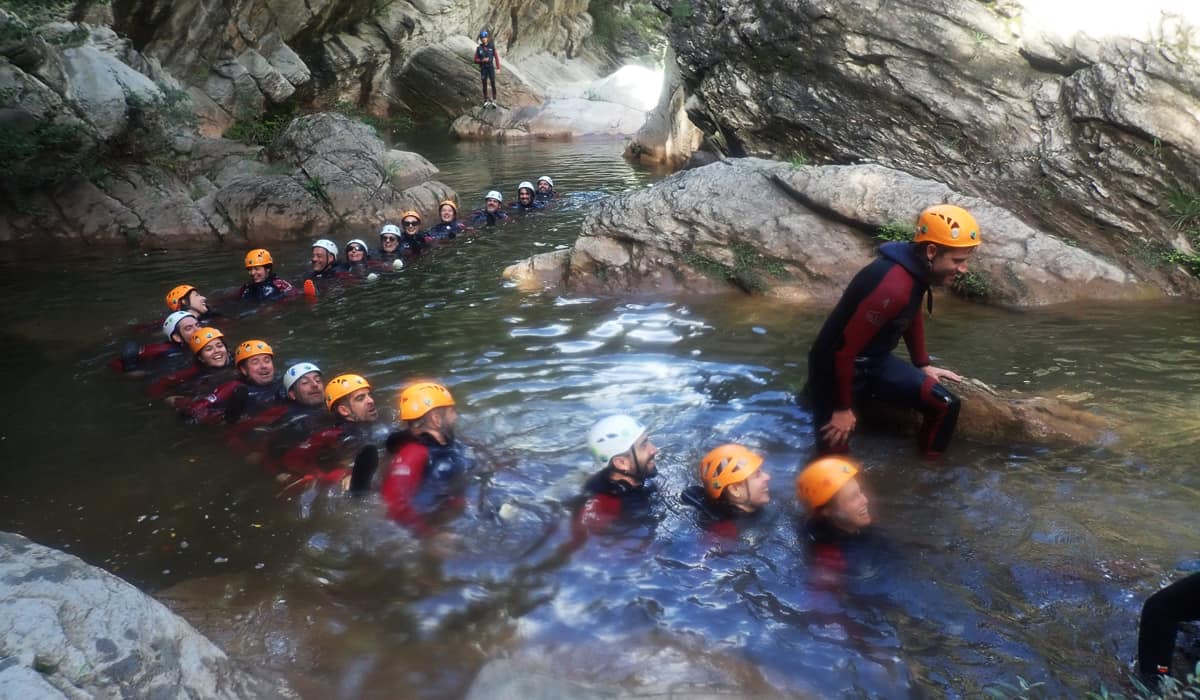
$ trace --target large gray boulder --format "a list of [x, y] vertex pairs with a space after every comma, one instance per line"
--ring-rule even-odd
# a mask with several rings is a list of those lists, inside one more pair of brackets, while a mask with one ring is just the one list
[[1195, 39], [1200, 4], [1173, 0], [1115, 3], [1098, 10], [1089, 4], [1027, 0], [898, 0], [882, 4], [874, 0], [770, 0], [745, 4], [708, 0], [674, 3], [661, 0], [658, 6], [675, 11], [670, 33], [693, 121], [727, 154], [791, 158], [800, 154], [811, 162], [872, 162], [943, 182], [952, 189], [992, 200], [1036, 227], [1072, 239], [1089, 252], [1121, 260], [1158, 285], [1175, 292], [1196, 292], [1197, 283], [1164, 262], [1171, 250], [1192, 254], [1195, 243], [1176, 230], [1169, 195], [1196, 191], [1200, 176], [1200, 45]]
[[690, 120], [685, 109], [686, 95], [679, 73], [673, 52], [668, 48], [662, 89], [657, 103], [631, 141], [625, 152], [626, 157], [637, 160], [645, 164], [663, 166], [674, 169], [685, 163], [700, 146], [702, 133]]
[[913, 221], [924, 206], [949, 202], [967, 207], [981, 224], [983, 242], [972, 259], [976, 293], [997, 304], [1024, 307], [1086, 299], [1140, 299], [1162, 294], [1132, 271], [1024, 223], [1012, 213], [985, 200], [957, 193], [943, 184], [880, 166], [805, 166], [750, 158], [731, 159], [676, 174], [652, 186], [599, 203], [584, 219], [581, 234], [568, 254], [555, 251], [512, 266], [505, 275], [533, 288], [543, 286], [620, 291], [646, 291], [677, 288], [709, 290], [735, 287], [800, 301], [834, 302], [854, 273], [871, 259], [878, 241], [870, 235], [883, 225]]
[[0, 578], [4, 592], [0, 600], [0, 697], [34, 700], [100, 698], [258, 698], [293, 697], [281, 682], [255, 678], [236, 666], [224, 653], [164, 606], [122, 580], [65, 553], [46, 548], [16, 534], [0, 533]]

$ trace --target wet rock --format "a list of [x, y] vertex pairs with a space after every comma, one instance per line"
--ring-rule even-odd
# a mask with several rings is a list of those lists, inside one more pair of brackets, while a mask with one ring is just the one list
[[451, 133], [463, 140], [493, 140], [504, 141], [528, 139], [568, 139], [578, 136], [629, 136], [645, 122], [645, 113], [620, 104], [576, 98], [559, 98], [548, 101], [539, 108], [527, 107], [518, 109], [478, 107], [455, 120], [451, 126]]
[[36, 544], [19, 535], [0, 532], [0, 580], [4, 581], [5, 595], [0, 602], [0, 672], [0, 693], [6, 697], [41, 698], [118, 697], [206, 698], [291, 697], [291, 692], [280, 682], [253, 677], [237, 667], [224, 653], [165, 607], [123, 581], [72, 556]]
[[883, 12], [877, 2], [808, 0], [731, 4], [718, 0], [689, 2], [689, 16], [672, 22], [671, 39], [687, 95], [689, 116], [728, 156], [757, 155], [786, 159], [800, 154], [813, 162], [870, 162], [942, 181], [955, 190], [991, 200], [1032, 226], [1060, 236], [1094, 255], [1116, 260], [1151, 283], [1172, 292], [1200, 292], [1197, 281], [1164, 262], [1163, 250], [1189, 251], [1173, 226], [1169, 194], [1194, 189], [1200, 172], [1200, 45], [1192, 39], [1200, 14], [1195, 3], [1151, 0], [1094, 12], [1083, 2], [1071, 13], [1064, 4], [1021, 0], [951, 3], [911, 0], [889, 3]]
[[884, 224], [914, 220], [918, 210], [933, 203], [952, 202], [970, 208], [980, 223], [984, 242], [971, 260], [984, 296], [995, 303], [1022, 308], [1080, 299], [1139, 299], [1161, 294], [1132, 272], [1027, 225], [1009, 212], [986, 201], [954, 192], [943, 184], [876, 165], [799, 167], [786, 163], [750, 158], [731, 159], [676, 174], [654, 186], [605, 201], [590, 211], [570, 253], [510, 268], [509, 276], [536, 269], [538, 278], [573, 290], [650, 291], [665, 287], [706, 290], [734, 287], [803, 302], [835, 302], [854, 273], [871, 260], [877, 241], [870, 235]]
[[657, 105], [647, 116], [645, 123], [638, 131], [625, 151], [626, 157], [651, 165], [659, 165], [674, 169], [684, 164], [700, 145], [702, 133], [690, 120], [685, 109], [686, 94], [682, 85], [673, 54], [668, 50], [663, 86]]

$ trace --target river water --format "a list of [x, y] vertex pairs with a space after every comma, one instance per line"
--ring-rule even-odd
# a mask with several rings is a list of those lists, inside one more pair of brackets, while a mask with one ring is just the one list
[[[503, 656], [578, 679], [636, 690], [713, 690], [766, 696], [964, 697], [1017, 677], [1044, 683], [1050, 697], [1121, 684], [1132, 658], [1140, 602], [1198, 553], [1200, 324], [1195, 304], [1085, 305], [1017, 313], [941, 300], [927, 327], [936, 361], [1001, 388], [1070, 396], [1124, 426], [1100, 445], [1065, 450], [1018, 443], [999, 448], [958, 441], [940, 464], [921, 462], [905, 436], [866, 432], [855, 442], [877, 512], [878, 537], [841, 577], [823, 574], [799, 539], [792, 480], [810, 445], [811, 424], [790, 398], [802, 382], [806, 350], [824, 315], [746, 296], [618, 299], [518, 292], [499, 279], [504, 264], [572, 241], [587, 204], [657, 179], [621, 160], [619, 142], [583, 141], [565, 144], [419, 144], [468, 205], [496, 186], [511, 200], [517, 182], [550, 173], [566, 196], [558, 207], [441, 250], [398, 274], [332, 291], [315, 304], [280, 305], [221, 324], [232, 339], [264, 338], [276, 348], [277, 363], [314, 359], [331, 374], [352, 370], [369, 376], [381, 406], [392, 408], [399, 386], [419, 376], [445, 381], [460, 402], [459, 432], [484, 464], [464, 516], [448, 527], [460, 537], [456, 550], [435, 558], [381, 516], [381, 506], [312, 492], [284, 494], [259, 468], [225, 448], [219, 429], [182, 425], [165, 406], [145, 398], [139, 383], [104, 367], [137, 323], [161, 318], [164, 291], [184, 281], [215, 292], [241, 284], [243, 246], [187, 251], [68, 250], [56, 257], [11, 256], [0, 264], [3, 419], [0, 526], [77, 554], [168, 600], [236, 656], [284, 676], [310, 697], [456, 697], [488, 660]], [[626, 411], [646, 421], [662, 451], [652, 516], [568, 550], [570, 502], [591, 469], [583, 439], [598, 414]], [[677, 499], [706, 449], [728, 440], [750, 444], [766, 456], [773, 500], [769, 515], [734, 541], [713, 541]], [[284, 278], [300, 278], [309, 248], [299, 243], [272, 248]]]

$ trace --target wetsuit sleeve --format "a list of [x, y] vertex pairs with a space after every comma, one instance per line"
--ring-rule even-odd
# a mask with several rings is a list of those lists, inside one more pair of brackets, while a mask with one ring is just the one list
[[299, 444], [283, 453], [278, 462], [278, 466], [281, 470], [297, 474], [308, 474], [319, 475], [322, 470], [322, 458], [328, 454], [339, 442], [343, 434], [343, 428], [335, 426], [315, 433]]
[[272, 284], [285, 298], [290, 298], [296, 296], [298, 293], [297, 289], [288, 281], [276, 278]]
[[575, 529], [578, 534], [594, 534], [606, 531], [620, 515], [622, 508], [621, 499], [614, 495], [602, 493], [595, 495], [587, 500], [576, 516]]
[[152, 398], [157, 399], [165, 397], [172, 390], [197, 376], [199, 372], [199, 368], [195, 363], [186, 368], [168, 374], [155, 381], [147, 390], [148, 395]]
[[500, 61], [498, 51], [493, 44], [492, 57], [494, 61], [494, 66], [497, 71], [501, 70], [500, 69]]
[[924, 315], [919, 309], [912, 322], [904, 334], [905, 343], [909, 351], [911, 361], [917, 368], [922, 368], [931, 364], [925, 345]]
[[382, 485], [382, 496], [387, 506], [389, 517], [410, 529], [419, 536], [431, 534], [431, 528], [423, 516], [416, 508], [413, 501], [422, 482], [428, 462], [428, 448], [418, 443], [407, 443], [394, 455]]
[[911, 276], [901, 265], [894, 265], [858, 305], [844, 327], [841, 346], [834, 352], [834, 369], [836, 388], [834, 397], [836, 411], [852, 408], [854, 367], [855, 358], [885, 325], [905, 310], [908, 304], [912, 286]]
[[238, 387], [245, 384], [239, 380], [232, 380], [219, 386], [211, 393], [197, 397], [191, 401], [183, 411], [190, 418], [201, 423], [214, 424], [224, 419], [224, 406], [230, 399]]
[[477, 46], [474, 56], [474, 62], [477, 64], [482, 64], [483, 60], [481, 56], [481, 52], [482, 46]]

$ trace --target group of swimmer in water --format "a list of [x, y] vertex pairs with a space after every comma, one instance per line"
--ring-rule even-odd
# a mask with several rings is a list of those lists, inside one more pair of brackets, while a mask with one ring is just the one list
[[[165, 296], [169, 313], [161, 328], [168, 342], [147, 346], [115, 363], [126, 370], [158, 365], [148, 392], [196, 423], [227, 424], [227, 441], [274, 472], [286, 491], [323, 483], [356, 496], [379, 491], [389, 517], [421, 537], [438, 537], [440, 524], [463, 510], [465, 481], [475, 466], [469, 451], [456, 439], [457, 401], [443, 384], [424, 380], [404, 386], [398, 397], [399, 427], [382, 420], [368, 378], [348, 372], [326, 381], [323, 369], [310, 362], [296, 362], [278, 374], [271, 345], [254, 338], [229, 347], [222, 332], [210, 324], [218, 316], [195, 286], [179, 285]], [[847, 455], [857, 423], [855, 407], [871, 400], [915, 408], [923, 417], [917, 443], [922, 454], [935, 459], [947, 449], [958, 419], [959, 400], [941, 381], [961, 379], [951, 371], [932, 366], [925, 345], [922, 305], [932, 312], [931, 288], [947, 285], [967, 270], [970, 257], [981, 241], [978, 224], [966, 210], [952, 205], [935, 205], [919, 213], [913, 241], [882, 244], [878, 258], [856, 273], [810, 348], [806, 399], [812, 408], [816, 457], [795, 478], [795, 492], [806, 513], [804, 531], [815, 546], [829, 547], [864, 536], [872, 527], [870, 501], [860, 482], [860, 466]], [[587, 481], [573, 523], [580, 533], [603, 531], [650, 491], [658, 453], [646, 427], [631, 415], [601, 417], [589, 430], [586, 443], [598, 469]], [[682, 492], [680, 500], [696, 509], [701, 522], [712, 532], [732, 537], [770, 502], [765, 457], [742, 444], [724, 444], [709, 450], [698, 463], [696, 484]], [[1145, 604], [1139, 636], [1139, 668], [1148, 684], [1169, 675], [1178, 621], [1200, 618], [1200, 574], [1195, 574], [1153, 595]], [[245, 267], [250, 278], [236, 296], [247, 303], [295, 296], [293, 287], [275, 276], [270, 252], [259, 248], [246, 254]], [[420, 227], [420, 216], [408, 211], [402, 218], [404, 232], [385, 225], [377, 260], [400, 259], [408, 230]], [[315, 242], [307, 288], [337, 264], [337, 246], [326, 240]], [[366, 244], [356, 238], [347, 245], [347, 265], [369, 262]], [[458, 207], [443, 201], [436, 231], [453, 230]], [[490, 191], [484, 213], [492, 218], [502, 214], [500, 193]], [[537, 201], [538, 189], [522, 182], [518, 207]], [[903, 337], [912, 361], [906, 362], [891, 354]], [[388, 462], [379, 476], [381, 446]]]

